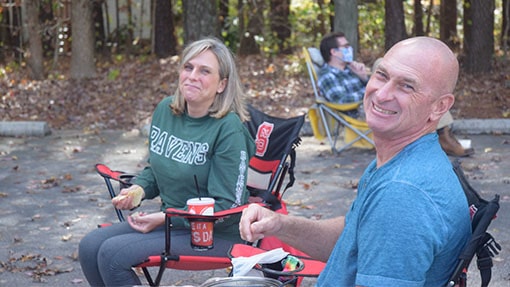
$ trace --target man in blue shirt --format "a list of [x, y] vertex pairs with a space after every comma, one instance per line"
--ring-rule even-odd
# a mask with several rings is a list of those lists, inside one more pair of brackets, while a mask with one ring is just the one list
[[241, 238], [250, 241], [272, 235], [317, 259], [328, 262], [318, 279], [317, 286], [368, 286], [431, 287], [444, 286], [452, 273], [457, 259], [471, 233], [469, 212], [466, 198], [447, 156], [441, 149], [436, 128], [440, 119], [454, 103], [454, 92], [459, 70], [458, 62], [453, 52], [441, 41], [427, 37], [415, 37], [398, 42], [387, 52], [367, 84], [363, 103], [367, 122], [372, 131], [376, 148], [376, 158], [367, 168], [359, 181], [357, 197], [346, 216], [323, 220], [313, 220], [294, 216], [277, 214], [264, 207], [252, 205], [244, 211], [240, 223]]

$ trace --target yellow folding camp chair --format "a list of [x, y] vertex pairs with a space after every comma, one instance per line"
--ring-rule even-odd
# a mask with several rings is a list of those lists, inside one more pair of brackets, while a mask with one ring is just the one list
[[[347, 112], [357, 110], [362, 102], [347, 103], [343, 104], [331, 103], [321, 96], [317, 84], [318, 80], [317, 69], [325, 63], [318, 49], [312, 47], [308, 48], [304, 47], [303, 52], [308, 72], [312, 85], [315, 97], [315, 104], [309, 109], [308, 115], [314, 135], [318, 140], [323, 140], [327, 137], [334, 153], [339, 153], [344, 150], [351, 147], [370, 149], [374, 148], [374, 144], [371, 132], [366, 122], [359, 120], [348, 115]], [[343, 133], [343, 141], [339, 140]]]

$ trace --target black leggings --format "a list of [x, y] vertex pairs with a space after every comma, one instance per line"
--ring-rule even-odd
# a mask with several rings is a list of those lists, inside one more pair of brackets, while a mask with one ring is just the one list
[[[123, 222], [107, 227], [95, 229], [82, 239], [79, 245], [79, 258], [82, 270], [87, 280], [91, 286], [126, 286], [141, 285], [140, 279], [131, 268], [141, 263], [150, 255], [160, 255], [164, 250], [164, 228], [162, 227], [148, 233], [141, 233], [132, 229], [127, 222]], [[189, 229], [172, 229], [171, 248], [171, 254], [178, 255], [217, 256], [226, 257], [229, 249], [234, 242], [214, 237], [214, 248], [206, 251], [196, 251], [191, 248], [190, 243], [190, 234]]]

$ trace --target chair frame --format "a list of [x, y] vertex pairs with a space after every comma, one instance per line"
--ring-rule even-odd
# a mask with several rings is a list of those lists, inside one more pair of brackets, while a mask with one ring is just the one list
[[470, 264], [476, 253], [477, 256], [477, 263], [481, 278], [482, 287], [487, 287], [491, 279], [492, 257], [501, 250], [501, 246], [497, 243], [492, 235], [487, 231], [490, 224], [495, 218], [500, 206], [499, 203], [500, 195], [496, 194], [492, 200], [488, 201], [482, 198], [478, 192], [471, 186], [462, 169], [460, 161], [457, 159], [452, 162], [454, 172], [458, 177], [467, 199], [472, 218], [472, 233], [467, 244], [459, 256], [457, 264], [453, 272], [446, 285], [448, 287], [467, 287], [467, 271]]
[[[161, 282], [164, 272], [167, 268], [181, 270], [208, 270], [232, 267], [231, 259], [227, 256], [223, 257], [204, 256], [174, 255], [170, 253], [171, 241], [172, 217], [182, 217], [192, 220], [196, 219], [213, 221], [228, 216], [241, 213], [248, 204], [235, 208], [214, 213], [212, 216], [206, 216], [193, 214], [177, 209], [170, 208], [165, 211], [165, 248], [161, 254], [149, 256], [145, 261], [133, 267], [137, 268], [141, 268], [147, 281], [150, 286], [159, 286]], [[295, 148], [300, 144], [301, 140], [299, 136], [299, 132], [304, 122], [304, 115], [291, 118], [296, 121], [293, 127], [292, 133], [295, 138], [289, 139], [280, 156], [272, 161], [280, 160], [275, 168], [271, 168], [271, 179], [267, 189], [261, 190], [255, 190], [263, 200], [260, 204], [268, 207], [274, 210], [282, 208], [286, 211], [284, 202], [281, 199], [284, 192], [293, 185], [294, 181], [293, 167], [294, 165]], [[130, 182], [135, 176], [135, 175], [113, 170], [103, 164], [96, 164], [96, 171], [102, 176], [104, 180], [111, 198], [115, 197], [116, 193], [112, 181], [119, 181], [119, 189], [132, 185]], [[261, 113], [265, 119], [269, 119], [286, 120], [282, 118], [271, 117], [249, 106], [250, 114], [257, 112]], [[120, 222], [126, 221], [121, 210], [115, 209], [116, 214]], [[159, 267], [157, 274], [155, 278], [151, 275], [148, 269], [150, 267]], [[285, 178], [288, 173], [290, 177], [289, 181], [282, 192], [281, 189]], [[249, 168], [252, 168], [251, 161]], [[109, 225], [105, 224], [99, 227]], [[252, 160], [256, 159], [255, 155]]]
[[[308, 48], [303, 47], [303, 51], [308, 73], [312, 86], [315, 97], [315, 107], [318, 109], [321, 120], [333, 153], [339, 153], [352, 146], [357, 142], [361, 140], [367, 141], [370, 145], [375, 146], [373, 139], [368, 136], [371, 132], [366, 122], [355, 119], [345, 113], [349, 111], [355, 110], [363, 103], [360, 102], [341, 104], [330, 103], [321, 96], [317, 85], [318, 77]], [[357, 134], [357, 137], [341, 146], [337, 148], [339, 137], [339, 129], [341, 125]], [[327, 116], [333, 117], [337, 121], [336, 132], [331, 132], [328, 124], [329, 122]], [[365, 131], [360, 131], [357, 127], [363, 127]], [[318, 137], [317, 133], [315, 130], [314, 133]]]

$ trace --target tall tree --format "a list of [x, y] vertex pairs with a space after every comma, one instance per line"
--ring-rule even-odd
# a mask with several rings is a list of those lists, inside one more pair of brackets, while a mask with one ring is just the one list
[[334, 22], [334, 31], [341, 31], [345, 34], [346, 38], [349, 42], [353, 49], [355, 55], [354, 56], [355, 58], [358, 50], [358, 45], [359, 41], [358, 34], [358, 14], [357, 1], [347, 0], [334, 0], [334, 9], [335, 13]]
[[39, 18], [40, 0], [28, 0], [24, 1], [25, 9], [27, 17], [26, 17], [25, 21], [26, 30], [28, 38], [28, 52], [25, 56], [26, 59], [31, 71], [32, 78], [36, 80], [40, 80], [44, 79], [44, 72], [43, 49], [42, 43], [41, 30], [39, 22]]
[[[251, 55], [260, 53], [260, 48], [255, 38], [258, 36], [262, 35], [264, 22], [263, 20], [264, 2], [263, 0], [254, 0], [250, 1], [239, 1], [239, 8], [240, 22], [242, 21], [244, 25], [240, 26], [240, 47], [238, 53], [241, 55]], [[245, 27], [242, 30], [241, 27]]]
[[155, 25], [154, 23], [155, 31], [154, 51], [158, 58], [165, 58], [171, 55], [175, 55], [177, 52], [176, 45], [177, 47], [177, 40], [174, 33], [174, 25], [172, 9], [172, 0], [156, 0], [155, 15]]
[[71, 51], [72, 49], [70, 76], [74, 79], [92, 78], [96, 75], [94, 56], [94, 37], [93, 18], [92, 14], [93, 8], [93, 2], [89, 0], [73, 0], [71, 5], [72, 37]]
[[[322, 35], [324, 35], [328, 33], [330, 29], [326, 29], [326, 18], [328, 21], [333, 20], [330, 22], [335, 22], [334, 21], [334, 18], [329, 19], [329, 17], [331, 13], [326, 13], [324, 12], [329, 11], [329, 7], [324, 3], [324, 0], [317, 0], [318, 8], [319, 6], [318, 23], [319, 27], [317, 28], [319, 33]], [[330, 24], [331, 27], [331, 23]]]
[[270, 2], [270, 12], [271, 30], [276, 35], [278, 47], [280, 53], [289, 54], [293, 51], [287, 42], [287, 40], [291, 35], [291, 29], [289, 21], [290, 7], [290, 0], [274, 0]]
[[470, 16], [472, 25], [470, 28], [469, 42], [465, 42], [467, 48], [467, 52], [465, 62], [465, 68], [467, 72], [473, 74], [490, 72], [492, 65], [492, 58], [494, 51], [494, 38], [493, 34], [494, 28], [494, 20], [495, 0], [471, 0]]
[[187, 0], [182, 2], [184, 19], [184, 42], [187, 43], [197, 40], [205, 36], [212, 36], [219, 37], [219, 24], [218, 20], [217, 1]]
[[459, 47], [459, 44], [457, 32], [457, 0], [449, 0], [447, 1], [441, 1], [440, 6], [440, 39], [447, 44], [450, 48], [455, 49]]
[[508, 49], [510, 45], [510, 0], [503, 0], [502, 6], [503, 14], [502, 12], [503, 18], [502, 24], [501, 41], [501, 45], [505, 51], [508, 51]]
[[92, 14], [94, 30], [95, 40], [95, 45], [96, 51], [101, 52], [106, 55], [108, 50], [107, 48], [105, 30], [103, 15], [103, 5], [105, 5], [105, 0], [93, 0], [93, 9]]
[[386, 0], [385, 3], [385, 50], [387, 50], [393, 46], [396, 43], [408, 37], [406, 32], [404, 19], [403, 0]]
[[471, 0], [464, 0], [463, 5], [463, 36], [463, 52], [464, 56], [468, 54], [469, 54], [470, 44], [472, 41], [471, 36], [472, 38], [472, 23]]
[[414, 1], [414, 23], [413, 34], [416, 36], [421, 36], [425, 35], [424, 31], [423, 18], [423, 7], [421, 1]]

